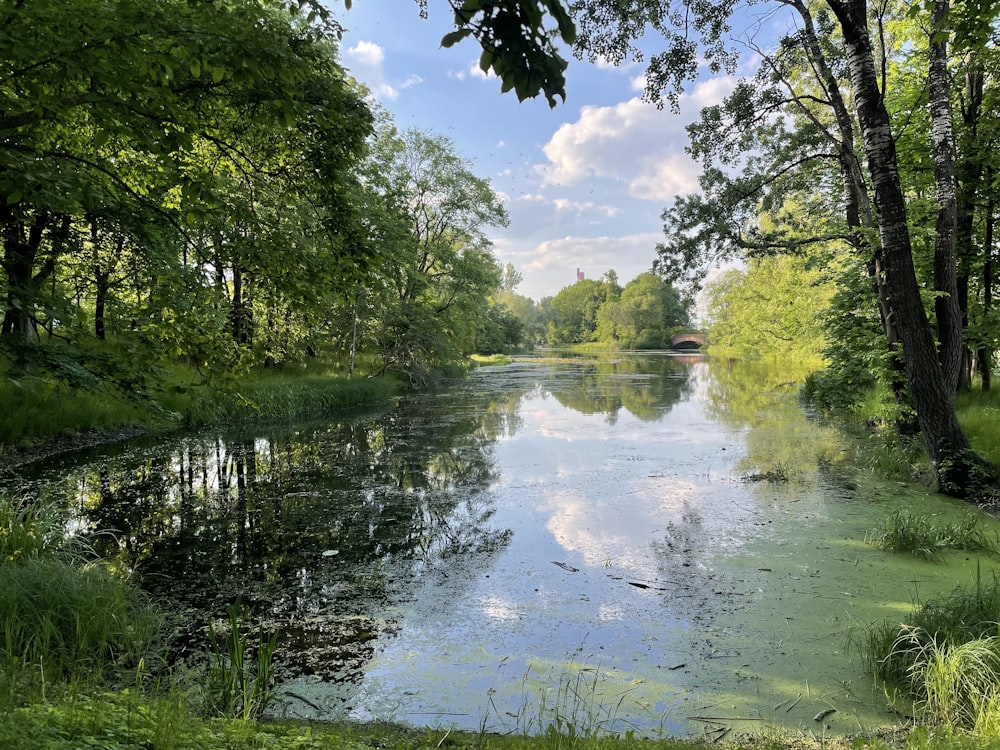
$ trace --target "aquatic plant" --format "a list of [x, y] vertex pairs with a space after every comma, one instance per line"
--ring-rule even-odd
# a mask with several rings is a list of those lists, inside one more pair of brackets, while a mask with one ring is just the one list
[[67, 549], [67, 540], [61, 516], [52, 506], [40, 505], [26, 498], [0, 497], [0, 564], [52, 555]]
[[869, 666], [883, 684], [902, 690], [904, 696], [912, 701], [922, 720], [932, 723], [951, 724], [980, 732], [1000, 730], [1000, 587], [996, 577], [988, 586], [977, 576], [975, 588], [962, 587], [915, 610], [904, 624], [881, 622], [870, 626], [862, 648]]
[[866, 541], [882, 550], [905, 553], [929, 560], [939, 560], [943, 550], [948, 549], [999, 554], [1000, 546], [997, 535], [989, 536], [974, 512], [967, 513], [960, 521], [938, 525], [929, 516], [916, 514], [906, 510], [897, 510], [892, 513], [883, 525], [867, 534]]
[[221, 631], [210, 625], [209, 634], [212, 650], [206, 691], [208, 711], [213, 714], [245, 721], [256, 720], [276, 700], [276, 693], [273, 660], [277, 639], [276, 633], [266, 637], [262, 628], [258, 630], [258, 641], [255, 659], [251, 656], [246, 637], [240, 630], [242, 605], [238, 602], [229, 609], [228, 628]]

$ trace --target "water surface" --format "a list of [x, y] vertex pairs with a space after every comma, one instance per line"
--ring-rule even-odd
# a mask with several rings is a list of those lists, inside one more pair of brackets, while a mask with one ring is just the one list
[[[293, 716], [374, 719], [495, 731], [541, 731], [558, 716], [582, 728], [707, 736], [774, 725], [814, 732], [853, 733], [895, 721], [852, 644], [872, 621], [906, 617], [915, 602], [992, 572], [995, 562], [962, 552], [935, 564], [879, 551], [864, 543], [865, 534], [899, 507], [956, 519], [969, 509], [917, 487], [875, 482], [850, 470], [851, 445], [834, 430], [806, 417], [794, 396], [799, 374], [759, 364], [670, 355], [622, 355], [608, 360], [535, 360], [479, 370], [470, 380], [438, 392], [409, 395], [388, 409], [320, 423], [149, 440], [61, 457], [5, 481], [10, 490], [66, 500], [81, 532], [114, 529], [95, 538], [95, 546], [134, 569], [145, 588], [183, 610], [186, 631], [175, 646], [178, 654], [204, 647], [207, 624], [221, 621], [237, 597], [246, 603], [256, 625], [279, 634], [278, 664], [284, 698], [278, 712]], [[819, 723], [813, 717], [830, 707], [837, 710]]]

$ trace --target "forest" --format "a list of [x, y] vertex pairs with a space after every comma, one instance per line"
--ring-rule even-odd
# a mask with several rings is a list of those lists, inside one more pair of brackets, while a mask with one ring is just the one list
[[[698, 189], [663, 208], [663, 239], [651, 252], [650, 269], [622, 285], [614, 269], [537, 302], [516, 293], [522, 272], [494, 256], [489, 231], [510, 221], [502, 198], [446, 136], [398, 126], [339, 62], [339, 18], [315, 0], [14, 0], [0, 4], [0, 295], [5, 303], [0, 334], [0, 443], [4, 457], [44, 453], [53, 434], [91, 431], [103, 435], [238, 423], [243, 415], [296, 418], [421, 390], [468, 371], [471, 355], [510, 353], [542, 344], [654, 350], [696, 322], [699, 299], [715, 355], [790, 360], [813, 367], [801, 393], [817, 413], [849, 416], [866, 434], [920, 449], [936, 491], [990, 507], [997, 499], [997, 468], [973, 448], [959, 406], [987, 404], [1000, 341], [994, 292], [999, 121], [996, 43], [1000, 6], [992, 2], [867, 3], [863, 0], [781, 0], [748, 4], [783, 17], [782, 31], [767, 43], [739, 25], [744, 3], [694, 0], [467, 0], [448, 3], [456, 24], [441, 44], [477, 43], [480, 67], [520, 100], [541, 95], [553, 108], [565, 100], [568, 57], [644, 69], [645, 99], [670, 110], [703, 70], [735, 75], [748, 49], [755, 68], [688, 130], [688, 151], [701, 167]], [[273, 641], [241, 634], [237, 605], [228, 624], [210, 623], [213, 653], [194, 676], [167, 668], [163, 650], [170, 619], [135, 585], [128, 565], [101, 560], [56, 509], [34, 505], [25, 494], [0, 503], [0, 672], [0, 746], [13, 748], [336, 747], [506, 747], [504, 738], [401, 733], [356, 739], [355, 728], [255, 724], [274, 697]], [[913, 747], [978, 747], [979, 737], [996, 738], [1000, 655], [996, 640], [996, 584], [989, 605], [976, 577], [976, 631], [892, 624], [864, 636], [886, 647], [871, 672], [908, 685], [916, 716], [942, 734], [917, 730], [898, 741]], [[932, 703], [937, 686], [921, 683], [928, 661], [971, 644], [979, 660], [927, 673], [985, 677], [976, 688], [956, 687], [946, 708]], [[603, 738], [554, 724], [533, 748], [603, 747]], [[387, 452], [379, 435], [358, 427], [344, 455], [357, 456]], [[298, 502], [311, 522], [311, 490], [288, 492], [278, 481], [274, 516]], [[247, 493], [249, 439], [234, 458], [240, 502]], [[402, 460], [398, 488], [409, 503], [418, 466]], [[936, 528], [951, 552], [992, 554]], [[430, 474], [462, 457], [460, 446], [427, 458]], [[996, 443], [995, 406], [975, 406]], [[849, 746], [884, 748], [897, 739], [857, 737]], [[111, 496], [112, 480], [100, 472], [89, 491]], [[904, 513], [883, 528], [885, 538], [913, 520]], [[330, 542], [314, 549], [321, 562], [341, 554]], [[819, 470], [853, 492], [829, 460]], [[568, 401], [597, 398], [597, 381]], [[488, 488], [495, 480], [485, 462], [476, 479]], [[952, 611], [940, 616], [964, 627], [969, 618]], [[386, 510], [372, 490], [367, 497], [375, 514]], [[900, 643], [915, 661], [896, 664]], [[140, 460], [142, 479], [157, 474]], [[778, 471], [756, 479], [786, 481]]]

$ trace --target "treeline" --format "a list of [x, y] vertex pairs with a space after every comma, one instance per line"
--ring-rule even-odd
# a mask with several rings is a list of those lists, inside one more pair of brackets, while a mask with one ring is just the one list
[[4, 301], [0, 355], [10, 381], [23, 386], [42, 381], [135, 394], [153, 391], [169, 378], [164, 368], [186, 363], [204, 378], [222, 380], [257, 366], [280, 366], [323, 354], [335, 358], [350, 372], [388, 373], [416, 383], [479, 348], [508, 347], [520, 335], [512, 316], [494, 303], [503, 276], [484, 231], [508, 221], [499, 197], [444, 137], [418, 130], [398, 131], [386, 112], [376, 111], [338, 61], [336, 24], [328, 17], [298, 10], [299, 5], [247, 0], [200, 4], [177, 0], [34, 0], [0, 8], [3, 74], [0, 80], [0, 296]]
[[[811, 393], [821, 406], [866, 410], [879, 401], [877, 420], [890, 429], [921, 433], [942, 491], [959, 496], [988, 496], [997, 472], [974, 454], [956, 416], [956, 394], [975, 384], [989, 389], [998, 343], [995, 271], [1000, 122], [998, 99], [997, 7], [965, 3], [936, 3], [916, 9], [889, 2], [873, 17], [855, 0], [829, 0], [821, 4], [785, 3], [789, 31], [778, 39], [756, 40], [758, 72], [739, 81], [723, 101], [702, 111], [700, 121], [689, 127], [689, 152], [702, 164], [699, 191], [680, 198], [663, 213], [665, 239], [659, 247], [656, 268], [670, 279], [701, 283], [707, 268], [721, 261], [743, 260], [745, 271], [724, 279], [712, 289], [719, 330], [730, 330], [730, 346], [757, 353], [778, 349], [795, 354], [803, 336], [828, 358], [827, 370], [811, 382]], [[666, 27], [662, 59], [690, 60], [699, 52], [721, 67], [730, 65], [729, 6], [705, 5], [693, 23], [704, 29], [700, 47]], [[675, 98], [690, 72], [680, 61], [664, 70], [652, 66], [647, 97]], [[624, 16], [614, 35], [589, 26], [593, 51], [609, 53], [634, 39]], [[822, 318], [825, 332], [803, 322], [797, 313]], [[587, 0], [587, 6], [603, 7], [602, 0]]]
[[[546, 344], [555, 346], [568, 344], [597, 343], [628, 349], [660, 349], [669, 347], [671, 335], [689, 327], [692, 302], [654, 272], [642, 273], [622, 287], [613, 269], [607, 271], [600, 280], [584, 279], [562, 289], [553, 297], [542, 298], [538, 303], [515, 293], [509, 284], [497, 298], [498, 303], [519, 321], [522, 327], [520, 336], [524, 345]], [[519, 278], [511, 268], [506, 273], [514, 273], [515, 286]]]

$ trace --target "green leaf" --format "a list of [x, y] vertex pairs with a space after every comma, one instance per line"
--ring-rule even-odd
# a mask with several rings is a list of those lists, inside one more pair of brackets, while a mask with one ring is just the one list
[[468, 28], [463, 28], [452, 31], [444, 36], [441, 41], [441, 46], [445, 48], [450, 48], [472, 34], [472, 30]]

